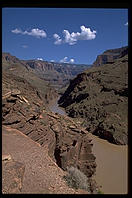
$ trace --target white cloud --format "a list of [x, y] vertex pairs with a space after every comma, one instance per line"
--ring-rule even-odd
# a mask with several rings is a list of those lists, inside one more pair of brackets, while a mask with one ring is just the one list
[[43, 61], [43, 59], [41, 58], [37, 58], [37, 60]]
[[68, 57], [65, 57], [59, 61], [62, 63], [74, 63], [75, 61], [72, 57], [68, 62]]
[[63, 32], [65, 35], [65, 43], [69, 43], [69, 45], [73, 45], [77, 43], [76, 42], [79, 40], [90, 40], [95, 39], [96, 35], [96, 31], [95, 30], [91, 31], [90, 28], [86, 28], [85, 26], [81, 26], [80, 28], [81, 30], [80, 34], [79, 32], [74, 33], [76, 32], [72, 32], [71, 35], [68, 30], [64, 30]]
[[128, 26], [128, 22], [127, 21], [124, 25]]
[[62, 63], [67, 63], [67, 61], [68, 57], [65, 57], [59, 61]]
[[[65, 43], [69, 43], [69, 45], [74, 45], [75, 44], [77, 40], [73, 37], [71, 35], [68, 30], [64, 30], [63, 33], [65, 38], [64, 41]], [[72, 34], [73, 34], [73, 33], [72, 32]]]
[[76, 61], [74, 59], [70, 59], [69, 63], [74, 63]]
[[17, 34], [28, 35], [33, 36], [38, 38], [42, 38], [40, 37], [45, 38], [47, 36], [45, 31], [43, 30], [37, 29], [39, 28], [33, 29], [29, 32], [27, 31], [23, 31], [19, 29], [15, 28], [17, 29], [15, 29], [10, 32]]
[[50, 62], [56, 62], [54, 60], [50, 60]]
[[90, 40], [95, 39], [96, 35], [97, 32], [94, 29], [93, 32], [90, 28], [86, 28], [83, 24], [81, 27], [80, 25], [81, 32], [73, 32], [70, 34], [71, 33], [67, 30], [63, 30], [64, 40], [62, 40], [58, 34], [54, 34], [54, 38], [56, 39], [55, 44], [69, 43], [67, 44], [72, 45], [73, 45], [77, 43], [78, 40]]
[[10, 31], [13, 33], [17, 34], [21, 33], [22, 35], [22, 31], [21, 30], [16, 28], [17, 29]]
[[59, 45], [62, 43], [62, 39], [59, 38], [61, 37], [57, 34], [54, 34], [53, 36], [56, 40], [54, 43], [54, 44]]

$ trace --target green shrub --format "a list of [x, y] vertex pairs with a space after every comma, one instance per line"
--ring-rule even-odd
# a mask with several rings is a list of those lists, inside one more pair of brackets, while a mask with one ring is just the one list
[[97, 194], [105, 194], [100, 190], [98, 190]]
[[64, 177], [68, 185], [73, 188], [78, 189], [83, 189], [87, 191], [89, 191], [88, 179], [86, 175], [78, 169], [74, 167], [68, 167], [67, 170], [68, 174], [65, 176]]

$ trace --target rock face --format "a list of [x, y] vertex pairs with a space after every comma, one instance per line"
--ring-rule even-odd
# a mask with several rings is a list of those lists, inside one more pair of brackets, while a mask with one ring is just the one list
[[127, 53], [128, 55], [128, 47], [123, 47], [121, 48], [108, 50], [103, 53], [104, 54], [98, 55], [96, 60], [93, 64], [93, 66], [99, 66], [103, 64], [114, 63], [115, 59], [120, 58], [126, 55]]
[[10, 55], [11, 54], [3, 53], [2, 56], [2, 78], [3, 82], [2, 86], [3, 90], [3, 94], [7, 89], [6, 94], [10, 88], [10, 87], [18, 89], [19, 86], [21, 86], [21, 90], [27, 93], [29, 91], [25, 89], [27, 88], [28, 90], [28, 86], [32, 89], [30, 90], [34, 90], [36, 89], [35, 97], [38, 96], [47, 106], [48, 101], [51, 99], [58, 97], [58, 95], [54, 88], [51, 87], [49, 83], [48, 83], [43, 79], [36, 75], [35, 71], [27, 65], [15, 57]]
[[95, 158], [92, 153], [92, 147], [91, 140], [88, 136], [87, 131], [85, 131], [75, 124], [71, 122], [71, 120], [67, 117], [64, 118], [66, 119], [62, 120], [61, 121], [62, 118], [57, 119], [57, 122], [53, 122], [51, 125], [51, 128], [55, 134], [56, 142], [54, 153], [54, 157], [56, 158], [57, 162], [57, 164], [65, 170], [66, 170], [66, 168], [70, 166], [74, 166], [78, 168], [84, 172], [88, 177], [90, 177], [94, 174], [96, 166], [95, 162]]
[[61, 88], [59, 87], [63, 86], [68, 83], [70, 79], [75, 77], [78, 74], [84, 70], [88, 68], [89, 65], [80, 65], [64, 63], [56, 63], [44, 61], [32, 60], [28, 60], [30, 61], [22, 61], [28, 66], [29, 66], [36, 71], [39, 76], [44, 79], [48, 82], [50, 82], [50, 84], [56, 88]]
[[109, 64], [103, 65], [99, 67], [92, 67], [85, 72], [78, 75], [75, 79], [71, 81], [69, 86], [62, 97], [60, 98], [59, 102], [60, 106], [64, 107], [69, 116], [76, 118], [80, 118], [83, 120], [82, 124], [86, 127], [88, 131], [115, 144], [127, 144], [128, 140], [127, 118], [128, 112], [128, 56], [126, 55], [121, 58], [115, 60], [114, 64]]
[[15, 72], [15, 69], [11, 67], [12, 66], [15, 64], [18, 64], [23, 66], [23, 68], [25, 67], [28, 71], [33, 72], [40, 78], [45, 80], [46, 83], [50, 83], [52, 86], [53, 87], [57, 89], [67, 84], [71, 78], [74, 78], [75, 76], [89, 67], [89, 65], [80, 65], [65, 63], [56, 63], [44, 61], [36, 60], [20, 60], [14, 56], [13, 56], [8, 53], [3, 53], [2, 55], [2, 59], [3, 65], [8, 63], [11, 66], [10, 67], [11, 71]]
[[[21, 64], [16, 66], [10, 67], [10, 63], [3, 71], [2, 78], [2, 124], [9, 127], [20, 130], [22, 132], [33, 140], [40, 144], [43, 147], [48, 147], [48, 151], [49, 155], [60, 168], [66, 170], [67, 166], [73, 166], [77, 167], [88, 176], [91, 188], [91, 192], [96, 192], [96, 186], [93, 182], [92, 177], [96, 170], [95, 156], [92, 153], [92, 144], [90, 139], [88, 136], [87, 131], [81, 128], [79, 124], [75, 124], [71, 119], [66, 116], [65, 117], [47, 111], [46, 106], [44, 102], [41, 90], [43, 87], [40, 89], [36, 86], [33, 85], [38, 82], [38, 77], [35, 77], [35, 74], [27, 72], [28, 76], [29, 75], [27, 80], [21, 74]], [[16, 70], [20, 65], [20, 69], [18, 74], [9, 69], [13, 68]], [[33, 82], [29, 80], [33, 76]], [[25, 71], [25, 76], [26, 74], [26, 68]]]

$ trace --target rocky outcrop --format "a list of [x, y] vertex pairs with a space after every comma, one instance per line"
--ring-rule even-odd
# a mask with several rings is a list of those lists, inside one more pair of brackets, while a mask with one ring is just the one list
[[36, 70], [38, 70], [42, 72], [43, 71], [50, 70], [54, 70], [53, 64], [51, 63], [45, 62], [47, 61], [34, 60], [30, 60], [28, 61], [24, 61], [25, 63], [26, 64], [30, 66], [32, 68]]
[[120, 58], [126, 55], [127, 53], [128, 55], [128, 47], [122, 47], [122, 48], [107, 50], [102, 54], [97, 56], [97, 58], [95, 62], [94, 61], [93, 66], [99, 66], [103, 64], [114, 63], [114, 61], [118, 58]]
[[56, 142], [55, 146], [54, 155], [56, 159], [59, 166], [65, 170], [66, 170], [67, 167], [72, 166], [78, 167], [81, 170], [89, 177], [90, 177], [94, 174], [96, 166], [95, 161], [95, 157], [92, 153], [92, 148], [91, 139], [89, 139], [87, 132], [74, 123], [66, 116], [65, 116], [64, 120], [60, 120], [63, 118], [58, 118], [56, 122], [54, 122], [52, 117], [52, 119], [51, 128], [55, 135]]
[[2, 53], [2, 58], [3, 60], [1, 61], [5, 62], [9, 62], [10, 64], [15, 63], [20, 63], [20, 60], [14, 56], [13, 56], [9, 53]]
[[88, 136], [87, 131], [81, 128], [79, 124], [75, 124], [71, 119], [66, 116], [65, 117], [49, 112], [44, 102], [41, 92], [35, 87], [23, 78], [16, 75], [11, 75], [11, 73], [4, 70], [3, 72], [2, 93], [2, 124], [5, 126], [20, 130], [23, 133], [29, 137], [34, 141], [38, 143], [43, 147], [48, 147], [48, 151], [49, 155], [60, 168], [66, 170], [67, 166], [74, 166], [78, 167], [81, 171], [85, 173], [89, 179], [89, 182], [91, 186], [91, 192], [96, 191], [96, 184], [92, 185], [92, 177], [96, 170], [95, 156], [92, 153], [92, 144], [90, 139]]
[[127, 144], [128, 142], [127, 116], [128, 112], [128, 56], [126, 55], [121, 58], [117, 59], [113, 64], [109, 64], [103, 65], [99, 67], [92, 67], [85, 72], [80, 74], [74, 79], [71, 81], [69, 86], [62, 97], [60, 98], [59, 102], [60, 106], [64, 107], [69, 116], [76, 118], [80, 118], [83, 126], [87, 128], [88, 131], [115, 144]]

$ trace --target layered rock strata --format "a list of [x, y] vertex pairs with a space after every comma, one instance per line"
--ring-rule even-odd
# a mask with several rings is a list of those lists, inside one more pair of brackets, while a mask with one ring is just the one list
[[116, 49], [107, 50], [102, 54], [97, 56], [96, 60], [93, 64], [93, 66], [99, 66], [103, 64], [114, 63], [114, 61], [118, 58], [120, 58], [128, 54], [128, 47], [126, 47], [128, 46]]

